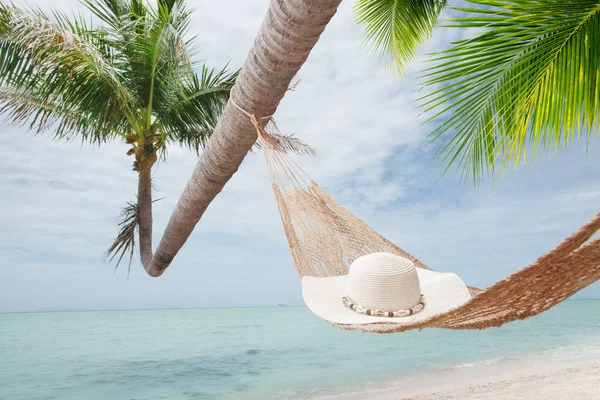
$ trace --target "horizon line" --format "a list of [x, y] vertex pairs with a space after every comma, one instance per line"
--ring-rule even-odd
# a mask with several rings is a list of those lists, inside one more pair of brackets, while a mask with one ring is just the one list
[[[246, 306], [208, 306], [186, 307], [176, 307], [154, 308], [118, 308], [96, 309], [64, 309], [32, 310], [10, 311], [0, 311], [0, 314], [13, 314], [36, 313], [44, 313], [93, 312], [118, 311], [157, 311], [180, 310], [191, 310], [214, 309], [234, 309], [257, 308], [268, 308], [291, 307], [306, 307], [306, 304], [279, 304], [277, 305], [268, 305], [258, 306], [254, 305]], [[575, 299], [567, 299], [563, 302], [572, 301], [598, 301], [600, 298], [579, 298]]]
[[62, 308], [43, 310], [31, 310], [9, 311], [0, 311], [0, 314], [10, 314], [31, 313], [76, 312], [91, 312], [114, 311], [152, 311], [175, 310], [188, 310], [211, 309], [234, 309], [257, 308], [267, 308], [290, 307], [306, 307], [306, 304], [279, 304], [275, 305], [269, 305], [257, 306], [253, 305], [247, 306], [206, 306], [184, 307], [147, 308], [128, 308], [86, 309], [72, 309], [68, 308], [60, 309]]

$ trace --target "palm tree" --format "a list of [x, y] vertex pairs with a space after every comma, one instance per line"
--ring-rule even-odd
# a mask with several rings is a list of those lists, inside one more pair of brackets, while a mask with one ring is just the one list
[[[151, 167], [160, 159], [166, 157], [167, 146], [178, 144], [199, 152], [212, 132], [227, 100], [236, 75], [227, 73], [226, 69], [216, 70], [193, 63], [194, 45], [186, 36], [190, 21], [190, 12], [182, 1], [159, 0], [156, 7], [151, 7], [139, 0], [118, 1], [88, 0], [83, 2], [104, 24], [100, 26], [91, 26], [81, 17], [68, 18], [64, 13], [54, 12], [55, 22], [42, 12], [0, 3], [0, 110], [11, 123], [24, 124], [37, 133], [50, 131], [58, 138], [69, 140], [77, 137], [94, 144], [120, 138], [130, 147], [127, 154], [134, 157], [133, 169], [139, 176], [138, 201], [131, 203], [124, 209], [120, 233], [106, 255], [117, 258], [117, 265], [126, 253], [133, 255], [136, 227], [151, 229], [152, 189]], [[141, 246], [147, 246], [147, 232], [141, 232]]]
[[535, 161], [541, 151], [551, 154], [584, 137], [587, 141], [599, 131], [600, 83], [600, 0], [502, 0], [491, 2], [483, 0], [468, 0], [473, 6], [456, 9], [467, 14], [451, 21], [449, 27], [472, 28], [478, 32], [473, 38], [459, 41], [450, 48], [434, 57], [435, 65], [426, 71], [426, 85], [439, 87], [424, 97], [423, 107], [433, 112], [432, 120], [440, 117], [444, 121], [431, 133], [434, 140], [450, 134], [439, 153], [448, 165], [456, 164], [463, 168], [464, 178], [478, 182], [486, 175], [499, 176], [512, 164], [516, 168], [520, 162]]

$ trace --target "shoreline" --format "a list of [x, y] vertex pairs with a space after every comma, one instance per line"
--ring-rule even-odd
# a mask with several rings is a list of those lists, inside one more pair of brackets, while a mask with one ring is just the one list
[[564, 359], [554, 359], [548, 354], [540, 355], [489, 364], [476, 365], [469, 368], [451, 368], [419, 374], [375, 385], [370, 385], [343, 393], [314, 397], [314, 400], [431, 400], [542, 400], [595, 400], [600, 398], [600, 356], [596, 354]]

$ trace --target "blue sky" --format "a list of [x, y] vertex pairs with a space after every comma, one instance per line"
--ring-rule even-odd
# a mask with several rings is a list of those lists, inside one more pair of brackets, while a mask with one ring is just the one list
[[[423, 67], [423, 54], [401, 83], [390, 76], [360, 44], [360, 29], [353, 21], [350, 2], [344, 2], [298, 76], [302, 80], [296, 91], [287, 94], [275, 116], [279, 126], [285, 133], [293, 133], [317, 149], [319, 157], [299, 160], [308, 172], [343, 205], [388, 238], [439, 271], [455, 271], [469, 284], [484, 287], [532, 262], [597, 213], [600, 205], [600, 142], [594, 138], [586, 154], [585, 144], [576, 145], [556, 156], [519, 169], [494, 186], [488, 184], [476, 190], [461, 185], [458, 174], [452, 173], [442, 177], [442, 170], [432, 156], [437, 148], [424, 140], [432, 126], [425, 126], [414, 101], [419, 95], [414, 72]], [[147, 277], [137, 259], [128, 278], [125, 267], [115, 273], [102, 256], [117, 232], [115, 220], [125, 202], [135, 199], [136, 182], [126, 144], [116, 142], [100, 147], [60, 142], [3, 124], [0, 136], [0, 185], [2, 189], [0, 218], [0, 312], [51, 309], [154, 308], [301, 304], [300, 286], [285, 241], [261, 153], [249, 154], [239, 171], [213, 203], [168, 271], [159, 280]], [[234, 69], [242, 65], [268, 6], [268, 0], [189, 1], [196, 9], [193, 26], [204, 59], [219, 67], [229, 61]], [[160, 164], [153, 173], [159, 187], [155, 197], [166, 197], [155, 205], [155, 244], [195, 164], [197, 155], [182, 149], [170, 148], [168, 162]], [[461, 36], [461, 31], [439, 29], [420, 54], [442, 49]], [[599, 283], [579, 293], [577, 297], [600, 297]], [[72, 7], [71, 0], [52, 1], [54, 6], [65, 11]]]

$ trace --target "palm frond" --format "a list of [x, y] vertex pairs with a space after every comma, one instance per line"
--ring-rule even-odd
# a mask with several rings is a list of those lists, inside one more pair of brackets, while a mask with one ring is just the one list
[[175, 5], [177, 0], [158, 0], [159, 6], [162, 7], [166, 8], [167, 12], [170, 12], [171, 10]]
[[156, 105], [156, 112], [159, 118], [167, 142], [175, 142], [198, 152], [204, 146], [205, 142], [212, 133], [227, 102], [232, 88], [239, 71], [230, 74], [226, 67], [220, 70], [212, 69], [203, 64], [199, 75], [192, 73], [183, 80], [182, 85], [178, 90], [172, 90]]
[[101, 54], [106, 63], [114, 65], [117, 60], [116, 55], [118, 51], [115, 47], [114, 43], [111, 37], [114, 33], [112, 29], [100, 25], [94, 24], [91, 18], [86, 19], [86, 17], [83, 13], [69, 15], [58, 10], [52, 10], [52, 14], [58, 26], [70, 31], [74, 35], [86, 42]]
[[81, 0], [82, 4], [94, 15], [114, 29], [121, 29], [126, 22], [126, 18], [130, 12], [130, 3], [126, 0]]
[[84, 139], [92, 137], [107, 138], [118, 135], [120, 131], [114, 131], [115, 127], [104, 124], [100, 121], [90, 120], [87, 115], [60, 108], [58, 104], [48, 102], [31, 94], [31, 90], [27, 93], [8, 88], [0, 87], [0, 114], [4, 115], [9, 123], [20, 125], [26, 125], [28, 129], [38, 134], [45, 132], [52, 129], [56, 138], [69, 140], [77, 136]]
[[[111, 262], [116, 259], [115, 269], [117, 269], [125, 256], [129, 255], [128, 272], [129, 273], [135, 252], [136, 244], [135, 238], [139, 228], [139, 207], [137, 202], [127, 202], [122, 209], [117, 221], [119, 231], [117, 236], [105, 254], [105, 258]], [[165, 198], [160, 198], [152, 201], [153, 204]], [[156, 182], [152, 181], [152, 188], [155, 189]]]
[[[95, 43], [87, 40], [78, 34], [77, 30], [84, 30], [79, 22], [73, 22], [70, 28], [51, 22], [48, 17], [39, 11], [23, 10], [16, 7], [0, 4], [0, 87], [19, 93], [25, 98], [34, 99], [45, 107], [44, 112], [52, 107], [55, 117], [78, 114], [89, 119], [88, 128], [97, 125], [112, 128], [95, 131], [85, 128], [74, 130], [73, 134], [88, 132], [92, 140], [101, 141], [107, 139], [100, 135], [108, 131], [118, 131], [123, 124], [124, 118], [132, 118], [132, 108], [135, 108], [135, 96], [123, 82], [119, 71], [107, 58], [107, 53], [95, 47]], [[56, 136], [61, 136], [66, 132], [60, 131]], [[62, 127], [70, 126], [68, 120]], [[35, 123], [35, 117], [30, 120]]]
[[81, 74], [85, 81], [95, 80], [104, 84], [114, 91], [113, 95], [126, 103], [129, 99], [129, 92], [124, 88], [118, 73], [102, 56], [95, 47], [71, 31], [51, 22], [48, 17], [40, 12], [32, 12], [14, 7], [2, 6], [2, 13], [6, 15], [6, 24], [7, 28], [0, 31], [0, 38], [22, 47], [29, 57], [32, 63], [31, 67], [49, 73], [56, 69], [67, 69], [71, 72]]
[[150, 10], [151, 13], [152, 9], [147, 8], [145, 4], [144, 5], [144, 0], [129, 0], [129, 6], [131, 18], [133, 20], [138, 20], [143, 18], [147, 15]]
[[422, 99], [422, 106], [434, 115], [429, 120], [440, 118], [443, 122], [431, 133], [432, 141], [447, 133], [453, 134], [438, 153], [449, 166], [456, 163], [462, 168], [465, 179], [479, 181], [487, 174], [496, 176], [511, 164], [516, 168], [521, 161], [536, 160], [542, 148], [550, 155], [584, 135], [588, 140], [599, 129], [600, 55], [600, 0], [502, 0], [491, 2], [480, 0], [468, 0], [477, 7], [456, 8], [469, 15], [451, 21], [449, 27], [476, 28], [480, 33], [471, 39], [460, 41], [434, 58], [436, 65], [425, 71], [426, 86], [435, 86], [434, 90]]
[[136, 240], [136, 236], [139, 225], [139, 210], [137, 202], [128, 202], [122, 210], [118, 220], [119, 231], [117, 236], [105, 254], [105, 258], [111, 262], [116, 259], [115, 270], [119, 266], [125, 255], [129, 255], [128, 272], [129, 273], [135, 252]]
[[355, 15], [359, 24], [365, 25], [363, 37], [368, 46], [374, 51], [380, 53], [380, 60], [390, 67], [391, 72], [402, 74], [407, 68], [414, 57], [420, 45], [427, 41], [430, 37], [440, 12], [446, 4], [446, 0], [358, 0], [354, 5]]

